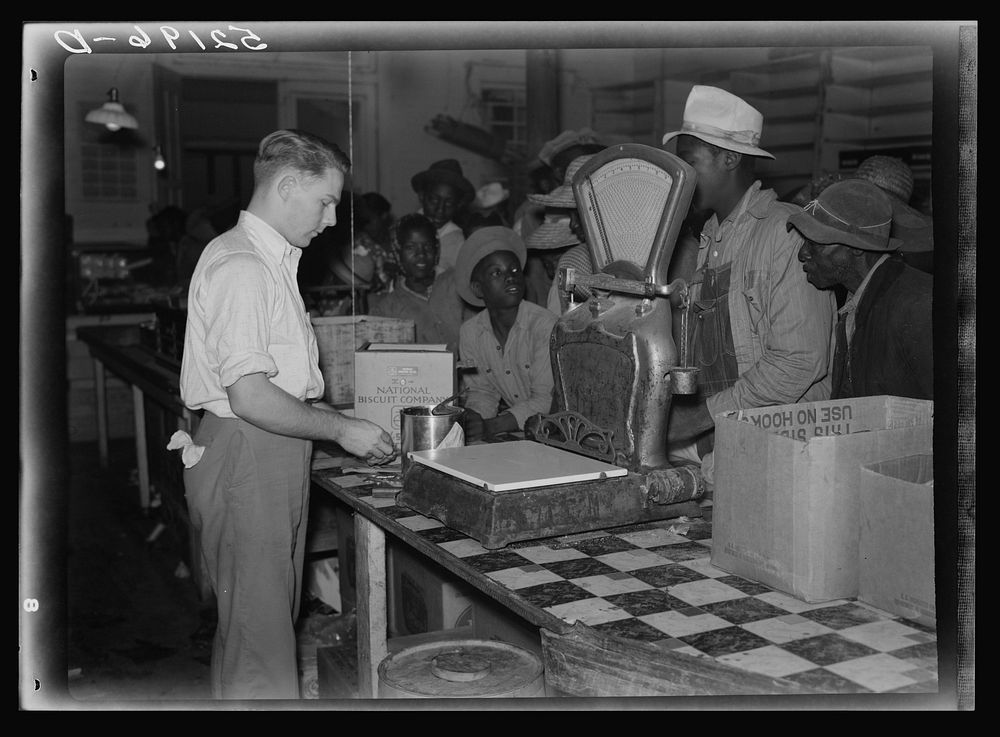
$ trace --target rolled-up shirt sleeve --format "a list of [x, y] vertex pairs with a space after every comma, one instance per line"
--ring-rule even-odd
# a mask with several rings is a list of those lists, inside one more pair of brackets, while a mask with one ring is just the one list
[[819, 290], [809, 283], [797, 259], [801, 238], [793, 233], [774, 233], [767, 280], [761, 279], [759, 284], [744, 284], [744, 297], [750, 323], [757, 331], [762, 349], [755, 362], [744, 371], [732, 386], [708, 398], [708, 409], [713, 416], [738, 409], [799, 402], [814, 385], [828, 378], [830, 370], [835, 298], [831, 290]]
[[[223, 387], [229, 387], [243, 376], [253, 373], [265, 373], [270, 379], [278, 373], [278, 368], [268, 348], [271, 319], [266, 311], [268, 305], [273, 303], [273, 283], [255, 256], [248, 254], [236, 254], [217, 263], [208, 277], [209, 285], [206, 291], [212, 301], [209, 313], [215, 317], [206, 329], [205, 349], [209, 363], [216, 366]], [[212, 288], [212, 282], [225, 284], [227, 288]]]

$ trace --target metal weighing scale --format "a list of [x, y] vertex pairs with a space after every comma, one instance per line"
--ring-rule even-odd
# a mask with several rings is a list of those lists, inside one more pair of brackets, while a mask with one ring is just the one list
[[[450, 449], [412, 452], [396, 503], [435, 518], [493, 550], [514, 542], [683, 516], [701, 517], [698, 501], [706, 489], [699, 465], [671, 466], [666, 455], [667, 420], [672, 394], [694, 394], [696, 370], [686, 366], [687, 285], [680, 279], [667, 284], [668, 266], [695, 188], [695, 171], [674, 154], [638, 143], [611, 146], [588, 160], [574, 177], [573, 188], [596, 272], [588, 276], [563, 268], [557, 276], [561, 288], [571, 292], [575, 286], [587, 286], [595, 296], [562, 314], [553, 331], [550, 346], [555, 386], [555, 413], [531, 418], [525, 427], [527, 440], [477, 444]], [[672, 302], [681, 308], [682, 348], [679, 353], [672, 336]]]

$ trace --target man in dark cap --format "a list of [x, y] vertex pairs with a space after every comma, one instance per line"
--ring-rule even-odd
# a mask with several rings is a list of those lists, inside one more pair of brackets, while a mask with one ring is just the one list
[[797, 230], [805, 240], [798, 253], [808, 280], [819, 290], [843, 285], [849, 298], [839, 312], [833, 373], [832, 399], [888, 394], [921, 399], [933, 399], [932, 277], [906, 264], [899, 251], [902, 241], [890, 235], [894, 207], [889, 196], [876, 186], [863, 180], [845, 180], [828, 187], [802, 211], [789, 217], [788, 228]]
[[459, 162], [454, 159], [446, 159], [434, 163], [426, 170], [418, 173], [411, 178], [411, 186], [416, 193], [421, 205], [420, 213], [424, 215], [435, 225], [440, 246], [440, 256], [437, 269], [439, 273], [455, 265], [458, 252], [465, 239], [462, 230], [455, 220], [459, 212], [475, 198], [476, 192], [472, 184], [464, 176]]
[[466, 394], [463, 427], [467, 441], [523, 430], [525, 422], [531, 415], [551, 413], [554, 386], [549, 349], [549, 339], [558, 317], [547, 309], [524, 299], [525, 293], [524, 265], [526, 258], [526, 245], [511, 228], [491, 226], [474, 231], [461, 247], [456, 268], [456, 286], [461, 297], [472, 305], [487, 308], [461, 325], [459, 337], [459, 354], [463, 362], [471, 362], [477, 369], [462, 376]]

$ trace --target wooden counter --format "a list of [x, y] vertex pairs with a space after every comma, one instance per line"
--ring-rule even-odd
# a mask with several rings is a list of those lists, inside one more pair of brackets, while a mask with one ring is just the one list
[[106, 372], [110, 372], [128, 384], [131, 389], [139, 492], [138, 504], [143, 512], [148, 512], [154, 501], [153, 492], [158, 494], [160, 503], [168, 505], [173, 518], [181, 521], [183, 529], [177, 531], [187, 542], [189, 559], [188, 564], [203, 600], [211, 596], [208, 580], [202, 568], [200, 549], [197, 536], [191, 528], [184, 496], [182, 465], [177, 452], [165, 450], [173, 431], [182, 430], [194, 435], [201, 414], [186, 408], [180, 398], [178, 368], [140, 344], [140, 328], [134, 324], [77, 327], [78, 340], [87, 345], [94, 365], [94, 383], [100, 460], [103, 467], [108, 465], [108, 398], [105, 390]]

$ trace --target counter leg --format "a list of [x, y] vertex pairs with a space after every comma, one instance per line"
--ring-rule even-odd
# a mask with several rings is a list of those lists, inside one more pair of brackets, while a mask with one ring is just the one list
[[150, 487], [146, 435], [144, 396], [143, 391], [134, 385], [132, 389], [134, 409], [134, 423], [141, 509], [145, 512], [150, 508]]
[[360, 698], [378, 698], [378, 666], [387, 655], [386, 558], [385, 533], [361, 514], [354, 514], [355, 536], [358, 648], [358, 694]]
[[105, 381], [105, 371], [103, 363], [97, 358], [93, 359], [94, 379], [96, 398], [97, 430], [100, 464], [101, 468], [109, 468], [108, 439], [107, 404]]

